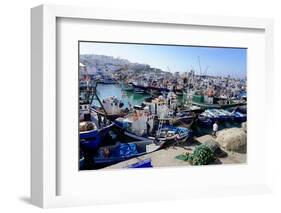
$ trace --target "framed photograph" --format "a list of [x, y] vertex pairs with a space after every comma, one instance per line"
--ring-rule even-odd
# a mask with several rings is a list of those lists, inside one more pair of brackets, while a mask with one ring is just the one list
[[[274, 100], [269, 94], [273, 89], [273, 22], [269, 19], [205, 16], [128, 11], [94, 8], [42, 5], [31, 10], [32, 74], [32, 129], [31, 196], [33, 204], [42, 207], [85, 205], [104, 203], [131, 202], [176, 199], [203, 196], [222, 196], [261, 193], [270, 192], [271, 181], [270, 152], [270, 128], [263, 124], [272, 122], [272, 112], [266, 112], [266, 108], [274, 104]], [[260, 118], [263, 122], [254, 122]]]

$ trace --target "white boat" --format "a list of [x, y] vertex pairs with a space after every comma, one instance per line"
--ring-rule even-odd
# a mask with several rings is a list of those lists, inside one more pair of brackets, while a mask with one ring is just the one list
[[123, 118], [118, 118], [114, 121], [115, 125], [119, 127], [124, 130], [124, 134], [130, 137], [134, 138], [138, 140], [147, 140], [147, 139], [155, 141], [168, 141], [175, 140], [177, 136], [179, 140], [186, 140], [190, 136], [191, 132], [189, 129], [182, 127], [174, 127], [170, 125], [165, 125], [162, 118], [157, 121], [154, 114], [151, 113], [148, 107], [144, 107], [143, 109], [139, 108], [134, 110], [134, 111]]
[[160, 96], [149, 101], [145, 101], [144, 104], [148, 107], [149, 111], [158, 117], [158, 119], [163, 120], [164, 123], [167, 123], [171, 125], [182, 125], [189, 128], [192, 124], [194, 120], [194, 114], [190, 112], [178, 112], [178, 108], [177, 97], [175, 93], [170, 91], [165, 99], [164, 96]]
[[103, 107], [94, 105], [93, 107], [92, 105], [92, 110], [97, 113], [103, 116], [106, 114], [107, 118], [111, 120], [113, 120], [119, 117], [122, 117], [128, 114], [129, 109], [124, 108], [124, 103], [120, 100], [115, 97], [116, 96], [112, 96], [107, 98], [106, 98], [101, 101]]

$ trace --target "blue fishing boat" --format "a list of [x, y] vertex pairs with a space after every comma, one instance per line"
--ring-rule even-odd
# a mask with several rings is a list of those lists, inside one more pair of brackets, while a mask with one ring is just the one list
[[236, 111], [234, 112], [233, 113], [235, 122], [236, 121], [241, 122], [245, 122], [247, 119], [247, 115], [237, 111]]
[[139, 141], [127, 143], [122, 143], [118, 142], [114, 145], [108, 146], [103, 146], [99, 148], [97, 154], [94, 158], [93, 160], [95, 165], [98, 166], [106, 166], [118, 163], [119, 162], [131, 159], [132, 158], [142, 156], [142, 155], [150, 153], [160, 149], [163, 145], [163, 143], [157, 144], [150, 140], [145, 140], [147, 141]]
[[216, 119], [219, 121], [224, 121], [233, 120], [234, 117], [233, 114], [223, 109], [210, 109], [205, 111], [208, 111], [215, 115]]
[[198, 119], [199, 123], [200, 124], [205, 127], [209, 127], [210, 126], [217, 120], [218, 120], [218, 118], [217, 114], [216, 114], [209, 110], [205, 110], [205, 111], [198, 115]]
[[216, 120], [219, 121], [230, 121], [234, 119], [234, 117], [233, 113], [227, 111], [223, 109], [208, 109], [206, 110], [198, 116], [198, 120], [199, 120], [201, 124], [209, 126], [209, 125], [213, 124]]
[[102, 136], [105, 134], [107, 134], [113, 125], [114, 124], [111, 124], [107, 126], [100, 129], [98, 129], [96, 125], [92, 122], [80, 122], [79, 130], [80, 132], [80, 147], [84, 150], [96, 150], [100, 147], [102, 140]]
[[198, 117], [198, 121], [201, 126], [205, 127], [209, 127], [215, 122], [210, 118], [206, 117], [202, 115], [199, 115]]
[[151, 168], [153, 167], [151, 161], [151, 159], [149, 158], [144, 160], [143, 160], [133, 164], [130, 165], [126, 168]]
[[247, 119], [247, 111], [246, 107], [239, 107], [235, 108], [232, 112], [233, 116], [234, 116], [234, 120], [238, 122], [245, 122]]
[[79, 168], [82, 169], [84, 167], [85, 163], [85, 159], [83, 154], [80, 150], [79, 155]]

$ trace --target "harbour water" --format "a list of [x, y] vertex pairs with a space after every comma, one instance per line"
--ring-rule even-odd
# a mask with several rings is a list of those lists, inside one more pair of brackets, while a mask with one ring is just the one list
[[[122, 90], [122, 86], [119, 84], [99, 84], [97, 87], [97, 94], [98, 96], [101, 100], [110, 97], [115, 96], [115, 97], [123, 102], [125, 107], [128, 107], [130, 103], [133, 107], [133, 105], [138, 105], [142, 104], [145, 99], [151, 96], [149, 95], [151, 94], [145, 93], [143, 94], [135, 93], [132, 91], [126, 91]], [[183, 96], [179, 96], [177, 97], [178, 101], [178, 104], [181, 104], [183, 101]], [[94, 104], [99, 106], [99, 104], [97, 100], [94, 100], [93, 103]]]
[[[149, 97], [149, 94], [139, 94], [135, 93], [132, 91], [124, 91], [122, 90], [122, 86], [119, 84], [99, 84], [97, 87], [97, 94], [100, 99], [101, 100], [106, 98], [109, 97], [115, 96], [115, 97], [123, 102], [125, 107], [128, 107], [131, 103], [132, 107], [134, 105], [140, 105], [145, 99]], [[99, 105], [98, 101], [95, 100], [94, 102], [93, 100], [93, 104]]]

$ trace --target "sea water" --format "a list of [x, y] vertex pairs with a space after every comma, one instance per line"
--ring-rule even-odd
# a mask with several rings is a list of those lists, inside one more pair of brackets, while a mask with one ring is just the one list
[[[136, 105], [140, 105], [146, 98], [150, 97], [150, 95], [146, 93], [142, 94], [137, 94], [132, 91], [123, 91], [121, 85], [117, 84], [99, 84], [97, 87], [97, 94], [100, 100], [102, 100], [109, 97], [114, 96], [123, 102], [125, 107]], [[99, 106], [98, 101], [97, 102], [96, 100], [92, 103]]]

